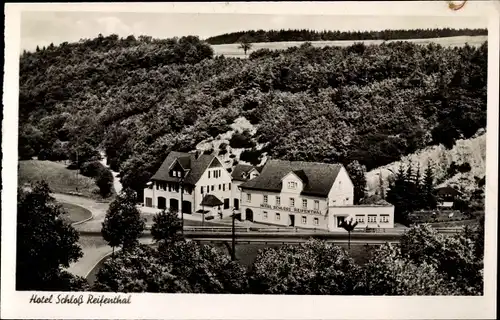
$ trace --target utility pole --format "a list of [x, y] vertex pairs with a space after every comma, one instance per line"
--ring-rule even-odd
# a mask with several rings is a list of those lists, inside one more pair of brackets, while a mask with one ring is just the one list
[[235, 255], [235, 216], [236, 216], [234, 208], [233, 207], [232, 218], [232, 245], [231, 260], [234, 261], [236, 260]]
[[76, 173], [76, 190], [78, 193], [78, 179], [79, 169], [78, 152], [78, 140], [77, 140], [76, 157], [76, 166], [77, 164]]

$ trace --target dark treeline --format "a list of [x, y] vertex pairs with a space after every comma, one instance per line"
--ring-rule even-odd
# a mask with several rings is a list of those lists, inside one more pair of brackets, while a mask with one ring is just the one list
[[243, 36], [247, 38], [250, 42], [274, 42], [297, 41], [324, 41], [347, 40], [389, 40], [434, 38], [458, 36], [474, 36], [487, 35], [487, 29], [455, 29], [445, 28], [443, 29], [418, 29], [406, 30], [402, 29], [398, 30], [366, 31], [317, 31], [304, 29], [274, 30], [267, 31], [263, 30], [254, 30], [229, 33], [207, 38], [206, 41], [213, 45], [238, 43]]
[[448, 48], [435, 44], [422, 45], [406, 42], [398, 42], [375, 45], [356, 44], [348, 47], [332, 47], [316, 48], [308, 44], [283, 50], [259, 50], [252, 53], [249, 59], [214, 57], [210, 46], [196, 37], [187, 37], [158, 41], [146, 37], [138, 38], [101, 37], [72, 44], [63, 44], [22, 54], [20, 63], [19, 158], [26, 159], [42, 154], [45, 160], [72, 159], [75, 149], [85, 149], [91, 157], [99, 149], [105, 151], [112, 169], [120, 171], [123, 185], [137, 191], [140, 198], [145, 184], [171, 150], [188, 151], [205, 139], [227, 132], [236, 118], [243, 116], [256, 126], [257, 132], [251, 139], [265, 144], [263, 150], [247, 149], [253, 152], [266, 152], [276, 159], [349, 163], [356, 160], [368, 170], [398, 160], [405, 155], [430, 145], [441, 144], [451, 147], [457, 139], [469, 138], [486, 125], [486, 95], [487, 45]]

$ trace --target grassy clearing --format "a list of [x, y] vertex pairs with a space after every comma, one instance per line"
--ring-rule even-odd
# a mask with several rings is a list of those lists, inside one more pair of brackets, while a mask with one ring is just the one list
[[87, 209], [80, 206], [68, 203], [60, 203], [63, 208], [67, 214], [64, 215], [63, 218], [71, 223], [79, 222], [92, 217], [92, 213], [88, 210]]
[[[386, 42], [405, 41], [417, 43], [425, 45], [432, 43], [440, 44], [445, 47], [459, 46], [463, 46], [467, 43], [472, 46], [480, 46], [483, 42], [487, 41], [487, 36], [459, 36], [455, 37], [438, 38], [420, 39], [396, 40], [390, 40]], [[233, 57], [246, 58], [243, 50], [239, 49], [239, 44], [226, 44], [222, 45], [212, 45], [215, 55], [223, 55], [227, 57]], [[293, 41], [289, 42], [280, 42], [258, 43], [253, 43], [252, 48], [248, 53], [248, 54], [259, 49], [264, 49], [264, 48], [272, 50], [286, 49], [290, 47], [299, 46], [303, 44], [303, 41]], [[367, 45], [374, 44], [380, 44], [384, 42], [383, 40], [369, 40], [361, 41], [344, 40], [340, 41], [314, 41], [310, 42], [314, 47], [337, 46], [343, 47], [352, 45], [355, 43], [363, 42]]]
[[25, 161], [19, 161], [18, 178], [18, 185], [21, 186], [27, 183], [29, 183], [43, 180], [47, 182], [51, 190], [55, 193], [72, 194], [78, 191], [79, 194], [86, 197], [96, 199], [103, 199], [96, 193], [99, 190], [93, 179], [80, 175], [77, 176], [75, 170], [70, 170], [62, 163], [48, 161], [29, 160]]

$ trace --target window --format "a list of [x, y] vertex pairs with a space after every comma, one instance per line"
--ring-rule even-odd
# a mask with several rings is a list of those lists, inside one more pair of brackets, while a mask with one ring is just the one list
[[214, 191], [214, 187], [216, 186], [212, 185], [211, 187], [211, 191]]
[[281, 202], [280, 204], [281, 200], [279, 196], [276, 196], [276, 206], [280, 206]]
[[231, 183], [229, 183], [228, 186], [229, 189], [227, 190], [231, 190]]
[[319, 225], [319, 219], [318, 218], [314, 218], [313, 222], [314, 220], [314, 225]]
[[383, 214], [385, 215], [380, 215], [380, 222], [384, 223], [388, 223], [389, 221], [389, 215], [387, 215]]
[[208, 177], [210, 180], [210, 171], [208, 171]]
[[152, 198], [147, 197], [145, 200], [146, 200], [146, 207], [152, 207]]
[[294, 207], [295, 205], [295, 199], [294, 198], [290, 198], [290, 207]]
[[305, 210], [307, 207], [307, 199], [303, 199], [302, 201], [302, 205]]
[[302, 216], [302, 224], [306, 224], [307, 222], [307, 216]]
[[224, 199], [224, 209], [229, 209], [230, 199]]
[[224, 192], [225, 190], [225, 184], [222, 184], [223, 190]]
[[171, 192], [172, 192], [172, 186], [169, 182], [168, 187], [168, 191]]
[[365, 216], [363, 215], [356, 215], [355, 219], [356, 219], [355, 221], [359, 223], [364, 223], [365, 221]]
[[204, 192], [204, 188], [205, 187], [201, 186], [201, 194], [205, 193]]
[[267, 219], [268, 217], [268, 213], [269, 212], [265, 211], [263, 213], [263, 219]]
[[280, 213], [275, 213], [275, 220], [279, 221], [280, 219]]
[[297, 185], [297, 182], [293, 181], [289, 181], [288, 184], [288, 188], [291, 189], [296, 189]]
[[263, 197], [263, 203], [266, 204], [268, 203], [268, 197], [269, 196], [265, 195]]
[[376, 217], [378, 216], [374, 215], [368, 215], [368, 223], [376, 223]]
[[319, 210], [319, 202], [320, 201], [316, 200], [314, 202], [314, 208], [315, 210]]
[[251, 194], [247, 193], [247, 202], [251, 202]]
[[222, 187], [220, 183], [219, 186], [219, 192], [222, 188]]
[[177, 172], [176, 171], [172, 171], [172, 174], [175, 178], [177, 176]]
[[211, 192], [210, 191], [210, 186], [207, 186], [207, 193]]

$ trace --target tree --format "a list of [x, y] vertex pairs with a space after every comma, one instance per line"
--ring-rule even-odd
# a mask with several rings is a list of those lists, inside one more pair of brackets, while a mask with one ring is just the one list
[[127, 188], [123, 190], [111, 204], [106, 214], [105, 220], [102, 224], [102, 228], [101, 232], [103, 237], [113, 249], [118, 246], [121, 246], [125, 250], [132, 248], [138, 244], [138, 239], [142, 234], [145, 227], [145, 219], [141, 218], [139, 210], [136, 208], [135, 193], [133, 190]]
[[428, 225], [419, 225], [413, 227], [404, 234], [400, 238], [401, 256], [417, 264], [426, 263], [432, 266], [441, 274], [443, 278], [453, 290], [465, 295], [475, 295], [482, 294], [483, 278], [482, 274], [483, 264], [482, 260], [476, 256], [475, 243], [475, 239], [471, 233], [464, 231], [452, 236], [444, 235], [440, 234]]
[[247, 36], [243, 36], [238, 40], [239, 46], [239, 48], [243, 50], [246, 57], [247, 54], [247, 51], [251, 49], [252, 47], [251, 39]]
[[110, 292], [140, 292], [163, 293], [177, 293], [188, 292], [189, 285], [186, 280], [173, 275], [172, 265], [161, 263], [158, 259], [158, 255], [157, 251], [149, 246], [143, 245], [139, 245], [127, 251], [123, 251], [119, 253], [112, 259], [106, 261], [96, 275], [96, 280], [93, 286], [93, 291]]
[[348, 232], [348, 248], [350, 251], [350, 245], [351, 233], [358, 224], [357, 220], [356, 222], [354, 218], [355, 217], [350, 216], [343, 220], [340, 226]]
[[429, 162], [424, 173], [424, 179], [422, 189], [422, 194], [423, 200], [425, 204], [425, 208], [429, 209], [433, 209], [437, 207], [437, 202], [434, 190], [434, 175], [433, 166], [432, 162], [429, 161]]
[[274, 248], [266, 248], [260, 251], [250, 269], [250, 289], [252, 293], [259, 294], [317, 294], [340, 295], [349, 295], [358, 293], [358, 278], [360, 274], [360, 270], [344, 249], [319, 240], [310, 240], [299, 245], [285, 245]]
[[112, 192], [113, 186], [113, 176], [110, 170], [103, 166], [99, 169], [97, 176], [95, 180], [96, 184], [99, 188], [100, 195], [105, 198], [109, 196]]
[[390, 244], [384, 244], [374, 252], [373, 257], [364, 267], [364, 289], [367, 295], [451, 295], [456, 293], [453, 289], [448, 286], [444, 278], [436, 269], [433, 265], [426, 262], [416, 263], [406, 259], [402, 255], [400, 249]]
[[31, 185], [31, 190], [18, 189], [16, 260], [16, 290], [55, 291], [85, 290], [87, 286], [85, 279], [72, 275], [62, 270], [83, 256], [81, 248], [78, 244], [79, 236], [77, 232], [62, 216], [64, 212], [50, 195], [50, 190], [46, 182], [42, 181]]
[[178, 241], [167, 247], [159, 249], [160, 259], [163, 263], [171, 264], [174, 275], [187, 280], [189, 284], [189, 292], [196, 293], [246, 293], [248, 284], [245, 268], [234, 261], [232, 261], [228, 255], [222, 253], [213, 246], [199, 244], [193, 241]]
[[399, 222], [404, 224], [408, 222], [408, 217], [409, 209], [407, 195], [407, 191], [406, 174], [401, 163], [399, 169], [395, 176], [394, 180], [391, 182], [389, 191], [387, 193], [387, 201], [395, 206], [395, 221]]
[[151, 228], [151, 234], [154, 240], [164, 245], [170, 244], [182, 239], [180, 233], [182, 230], [182, 223], [175, 211], [169, 210], [164, 209], [153, 217], [153, 224]]
[[162, 246], [157, 249], [144, 245], [140, 245], [117, 254], [115, 258], [105, 262], [103, 268], [98, 272], [93, 290], [98, 291], [131, 292], [189, 293], [246, 293], [247, 283], [245, 269], [222, 254], [213, 247], [206, 245], [200, 245], [194, 242], [177, 241], [169, 246]]
[[358, 204], [365, 196], [366, 188], [366, 168], [363, 164], [362, 166], [356, 159], [347, 165], [346, 169], [354, 185], [354, 204]]

